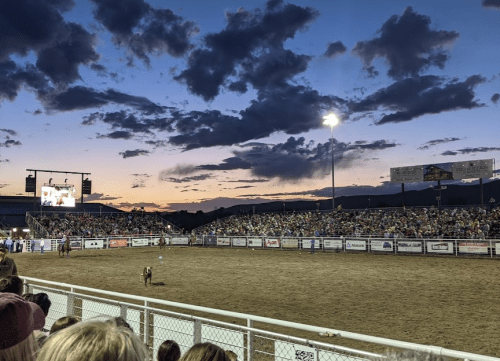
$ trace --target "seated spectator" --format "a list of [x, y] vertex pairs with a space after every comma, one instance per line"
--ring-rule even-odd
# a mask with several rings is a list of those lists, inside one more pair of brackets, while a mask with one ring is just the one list
[[31, 302], [26, 301], [22, 297], [12, 293], [0, 293], [0, 360], [19, 361], [26, 361], [37, 360], [35, 354], [39, 348], [35, 339], [33, 331], [37, 329], [42, 329], [45, 324], [45, 316], [39, 306]]
[[148, 360], [148, 350], [140, 338], [127, 328], [118, 326], [114, 321], [104, 320], [91, 320], [77, 323], [70, 327], [61, 330], [49, 336], [37, 357], [37, 361], [65, 361], [69, 360], [74, 361], [100, 360], [113, 361], [144, 361]]
[[14, 261], [14, 260], [7, 256], [8, 252], [7, 248], [3, 247], [0, 247], [0, 278], [4, 278], [11, 275], [18, 275], [17, 267]]
[[64, 316], [55, 321], [50, 330], [49, 333], [51, 335], [56, 332], [71, 326], [79, 322], [78, 318], [74, 316]]
[[191, 347], [182, 357], [179, 361], [230, 361], [230, 360], [225, 351], [220, 347], [210, 343], [199, 343]]
[[0, 279], [0, 292], [3, 293], [13, 293], [18, 295], [21, 296], [23, 291], [23, 281], [18, 276], [14, 275], [11, 275], [4, 278]]
[[158, 350], [157, 356], [157, 360], [160, 361], [178, 361], [181, 355], [180, 348], [178, 344], [175, 341], [171, 340], [165, 340], [160, 346]]

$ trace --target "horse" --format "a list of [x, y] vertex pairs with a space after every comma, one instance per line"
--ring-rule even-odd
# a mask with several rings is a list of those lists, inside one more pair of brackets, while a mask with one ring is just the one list
[[150, 284], [151, 286], [152, 276], [152, 267], [144, 267], [143, 272], [141, 275], [141, 281], [144, 280], [145, 287], [146, 285], [147, 287], [147, 280], [149, 279]]
[[165, 249], [166, 243], [165, 238], [162, 236], [159, 241], [159, 244], [160, 250]]
[[59, 257], [60, 257], [62, 252], [63, 256], [65, 251], [66, 253], [66, 258], [69, 258], [69, 253], [71, 250], [70, 242], [69, 239], [67, 239], [64, 244], [60, 244], [58, 248], [59, 253]]

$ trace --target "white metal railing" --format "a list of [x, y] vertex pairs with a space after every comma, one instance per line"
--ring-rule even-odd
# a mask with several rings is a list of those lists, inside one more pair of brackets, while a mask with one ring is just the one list
[[[317, 341], [292, 335], [298, 331], [310, 332], [313, 336], [322, 335], [333, 336], [401, 349], [432, 353], [438, 355], [466, 360], [489, 361], [500, 361], [500, 358], [447, 349], [443, 347], [424, 345], [292, 322], [236, 312], [222, 310], [151, 298], [44, 280], [28, 277], [22, 277], [25, 284], [25, 292], [46, 292], [53, 303], [46, 324], [47, 329], [59, 318], [68, 315], [75, 315], [83, 320], [102, 315], [124, 318], [151, 349], [155, 355], [160, 344], [168, 338], [178, 342], [183, 352], [197, 342], [211, 342], [219, 345], [225, 349], [234, 351], [240, 360], [252, 361], [259, 359], [266, 359], [265, 355], [272, 357], [278, 361], [296, 361], [295, 354], [297, 350], [311, 353], [311, 360], [324, 361], [347, 361], [377, 357], [381, 356], [374, 353]], [[290, 330], [289, 335], [253, 327], [255, 321], [270, 328], [274, 326], [285, 327]], [[196, 316], [171, 310], [160, 309], [151, 305], [158, 305], [206, 314], [213, 317]], [[240, 324], [214, 319], [215, 315], [237, 320]], [[108, 296], [119, 298], [118, 301], [106, 297]]]

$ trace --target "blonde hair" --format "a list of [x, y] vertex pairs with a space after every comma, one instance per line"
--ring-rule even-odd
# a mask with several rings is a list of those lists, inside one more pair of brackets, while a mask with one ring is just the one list
[[0, 361], [36, 361], [36, 353], [40, 349], [33, 333], [31, 333], [27, 338], [14, 346], [6, 349], [0, 350]]
[[223, 349], [218, 346], [210, 343], [200, 343], [193, 346], [183, 355], [179, 361], [230, 361], [229, 357]]
[[63, 361], [67, 360], [78, 361], [90, 360], [97, 361], [144, 361], [148, 359], [148, 349], [136, 334], [135, 335], [129, 328], [117, 326], [115, 322], [112, 320], [93, 320], [80, 322], [50, 335], [46, 340], [43, 347], [37, 357], [37, 361]]

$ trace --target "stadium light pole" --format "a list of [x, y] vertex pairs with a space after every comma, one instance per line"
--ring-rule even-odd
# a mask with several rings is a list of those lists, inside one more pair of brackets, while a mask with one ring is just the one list
[[335, 196], [334, 175], [334, 147], [333, 128], [339, 123], [339, 119], [338, 118], [334, 113], [331, 113], [323, 117], [324, 121], [323, 124], [331, 127], [331, 138], [332, 160], [332, 213], [334, 212], [335, 208]]

